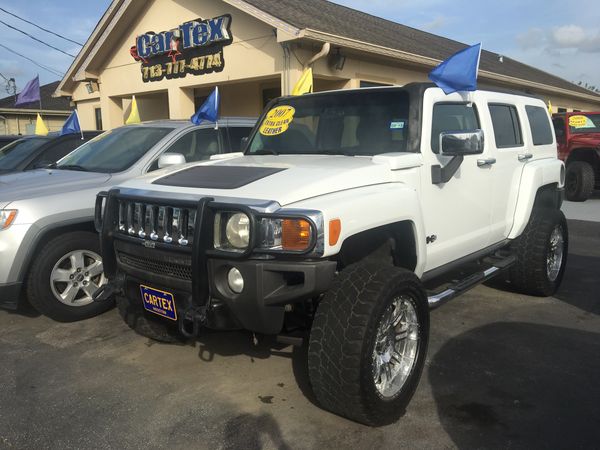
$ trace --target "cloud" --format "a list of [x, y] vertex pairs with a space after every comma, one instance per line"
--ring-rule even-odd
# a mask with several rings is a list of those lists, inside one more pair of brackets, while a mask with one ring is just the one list
[[439, 15], [432, 20], [426, 23], [422, 24], [420, 28], [424, 30], [429, 31], [431, 32], [439, 29], [445, 26], [448, 22], [448, 17]]
[[600, 33], [588, 31], [579, 25], [570, 24], [550, 29], [544, 29], [537, 27], [533, 27], [523, 33], [516, 36], [516, 42], [522, 50], [541, 49], [552, 55], [560, 55], [562, 50], [589, 53], [600, 53]]

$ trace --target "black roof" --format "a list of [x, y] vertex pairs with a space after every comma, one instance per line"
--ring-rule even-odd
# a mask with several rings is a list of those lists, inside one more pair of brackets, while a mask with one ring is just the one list
[[[245, 0], [246, 2], [275, 17], [300, 29], [311, 29], [372, 44], [439, 60], [444, 60], [454, 53], [464, 48], [466, 44], [436, 35], [324, 0]], [[598, 95], [591, 91], [567, 81], [559, 77], [504, 56], [501, 63], [497, 53], [483, 50], [480, 62], [480, 69], [498, 74], [590, 95]]]
[[[52, 95], [56, 90], [60, 82], [59, 80], [42, 86], [40, 88], [40, 93], [43, 111], [44, 110], [71, 111], [73, 109], [70, 105], [70, 101], [64, 97], [52, 97]], [[8, 108], [25, 109], [39, 109], [39, 102], [35, 102], [27, 103], [15, 106], [15, 97], [11, 95], [11, 96], [0, 99], [0, 109]]]

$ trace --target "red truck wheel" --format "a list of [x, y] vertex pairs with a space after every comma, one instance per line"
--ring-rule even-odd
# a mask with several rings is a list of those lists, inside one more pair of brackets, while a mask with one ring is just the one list
[[567, 201], [580, 202], [587, 200], [592, 194], [595, 184], [595, 175], [592, 165], [584, 161], [574, 161], [567, 165], [565, 188]]

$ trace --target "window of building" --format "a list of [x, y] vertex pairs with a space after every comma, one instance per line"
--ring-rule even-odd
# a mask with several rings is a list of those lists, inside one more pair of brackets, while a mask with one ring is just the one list
[[439, 140], [441, 132], [456, 132], [473, 131], [480, 128], [476, 108], [474, 104], [460, 103], [438, 103], [434, 105], [433, 112], [431, 142], [431, 148], [434, 153], [439, 153]]
[[275, 87], [273, 88], [269, 88], [263, 89], [262, 93], [262, 97], [263, 109], [269, 103], [273, 100], [281, 96], [281, 88], [279, 87]]
[[496, 145], [497, 148], [505, 148], [522, 146], [523, 142], [521, 132], [518, 115], [516, 107], [512, 105], [496, 104], [490, 104], [489, 109], [493, 126]]
[[557, 110], [559, 114], [560, 113], [565, 113], [567, 112], [567, 108], [560, 107], [559, 106]]
[[526, 105], [526, 110], [532, 135], [534, 145], [548, 145], [553, 143], [553, 139], [552, 130], [546, 109], [538, 106]]
[[95, 108], [94, 110], [95, 120], [96, 130], [100, 130], [99, 131], [103, 130], [102, 116], [101, 109], [102, 108]]

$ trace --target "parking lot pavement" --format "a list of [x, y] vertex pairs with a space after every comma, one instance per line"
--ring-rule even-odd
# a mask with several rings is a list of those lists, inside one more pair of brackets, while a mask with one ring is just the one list
[[600, 191], [595, 191], [594, 195], [591, 198], [584, 202], [573, 202], [565, 201], [563, 204], [562, 209], [568, 219], [573, 220], [600, 222]]
[[191, 345], [170, 346], [151, 342], [131, 332], [113, 311], [89, 321], [72, 324], [55, 323], [26, 309], [18, 314], [0, 311], [0, 445], [9, 448], [246, 448], [596, 448], [600, 439], [600, 293], [600, 231], [597, 223], [570, 221], [571, 237], [569, 264], [563, 286], [555, 298], [533, 298], [482, 286], [432, 312], [432, 333], [428, 358], [421, 383], [404, 417], [394, 425], [372, 430], [316, 408], [308, 386], [304, 348], [271, 347], [262, 341], [256, 347], [245, 333], [209, 333]]

